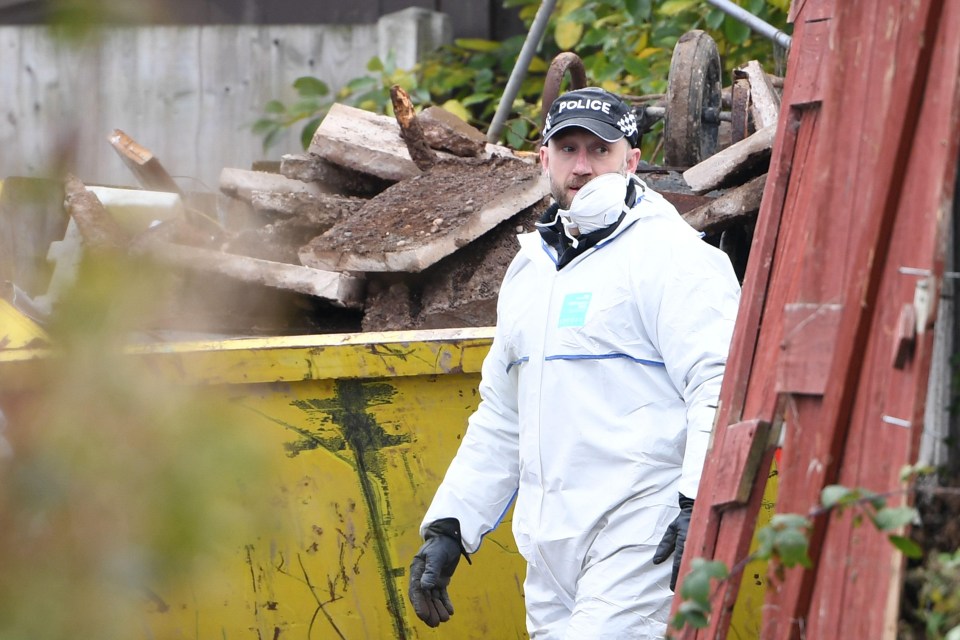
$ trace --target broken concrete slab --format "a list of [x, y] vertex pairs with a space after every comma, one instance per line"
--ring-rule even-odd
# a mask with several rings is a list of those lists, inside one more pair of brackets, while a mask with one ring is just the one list
[[286, 177], [308, 183], [313, 182], [319, 183], [322, 190], [349, 196], [368, 197], [375, 195], [390, 186], [393, 182], [355, 171], [327, 161], [312, 152], [303, 154], [286, 154], [281, 157], [280, 173]]
[[300, 258], [302, 264], [322, 269], [367, 272], [419, 272], [468, 244], [507, 219], [549, 195], [549, 183], [536, 166], [517, 160], [497, 158], [485, 160], [440, 162], [428, 173], [398, 183], [372, 199], [354, 216], [339, 223], [301, 249]]
[[475, 157], [481, 155], [486, 147], [486, 136], [480, 131], [454, 114], [438, 106], [431, 106], [421, 111], [418, 116], [426, 141], [432, 148], [449, 152], [460, 157]]
[[399, 127], [395, 119], [335, 102], [331, 107], [315, 133], [308, 151], [333, 164], [395, 182], [403, 180], [420, 174], [399, 134]]
[[219, 274], [249, 283], [307, 294], [324, 299], [336, 306], [347, 308], [359, 308], [363, 307], [364, 280], [357, 276], [231, 254], [201, 248], [156, 241], [141, 241], [132, 246], [132, 253], [146, 256], [164, 265]]
[[[331, 163], [382, 179], [397, 182], [420, 175], [421, 171], [413, 161], [407, 147], [400, 134], [400, 128], [395, 119], [338, 103], [334, 103], [329, 110], [314, 135], [308, 151]], [[498, 145], [486, 144], [482, 157], [498, 156], [527, 159], [536, 158], [528, 154], [516, 154], [509, 148]], [[437, 151], [440, 159], [451, 159], [456, 157], [451, 154]]]
[[416, 276], [408, 274], [368, 274], [368, 292], [362, 324], [363, 331], [384, 331], [406, 329], [437, 329], [463, 327], [493, 326], [496, 322], [496, 307], [500, 284], [512, 260], [519, 250], [517, 235], [535, 230], [535, 223], [550, 203], [545, 199], [499, 225], [463, 249], [447, 257]]
[[321, 184], [292, 179], [277, 173], [247, 170], [227, 167], [221, 170], [220, 179], [220, 189], [222, 193], [249, 202], [253, 192], [297, 193], [301, 192], [311, 194], [315, 196], [332, 193], [332, 189], [326, 188]]

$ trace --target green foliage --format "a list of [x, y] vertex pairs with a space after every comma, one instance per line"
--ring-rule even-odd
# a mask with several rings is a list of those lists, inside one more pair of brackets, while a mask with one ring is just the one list
[[960, 640], [960, 549], [950, 553], [933, 554], [924, 565], [913, 570], [913, 576], [921, 581], [918, 611], [925, 625], [927, 638], [939, 640]]
[[680, 595], [683, 600], [678, 608], [678, 612], [670, 624], [675, 628], [681, 629], [688, 625], [698, 628], [707, 627], [710, 609], [711, 580], [723, 581], [730, 575], [725, 563], [695, 558], [691, 564], [691, 570], [682, 582]]
[[405, 89], [415, 101], [424, 102], [429, 101], [429, 95], [417, 86], [417, 77], [411, 72], [398, 69], [392, 54], [383, 62], [376, 56], [366, 64], [370, 75], [353, 79], [335, 95], [331, 93], [327, 84], [317, 78], [305, 76], [296, 79], [292, 85], [298, 96], [293, 103], [288, 105], [278, 99], [270, 100], [263, 108], [264, 114], [252, 124], [252, 129], [255, 134], [262, 136], [264, 152], [272, 147], [287, 128], [300, 125], [300, 144], [306, 149], [320, 123], [334, 102], [338, 102], [376, 113], [392, 113], [390, 87], [398, 85]]
[[[682, 34], [693, 29], [704, 29], [716, 40], [726, 72], [723, 84], [730, 84], [732, 69], [756, 58], [768, 72], [782, 72], [774, 66], [773, 44], [736, 20], [698, 0], [559, 0], [549, 21], [541, 46], [531, 63], [504, 125], [503, 142], [516, 149], [532, 149], [539, 137], [544, 82], [549, 63], [559, 52], [572, 51], [583, 60], [588, 82], [643, 102], [643, 98], [666, 92], [673, 46]], [[334, 99], [378, 113], [390, 113], [389, 87], [393, 84], [404, 86], [417, 106], [447, 105], [479, 129], [486, 132], [498, 106], [526, 36], [518, 36], [499, 42], [464, 38], [431, 54], [410, 72], [403, 72], [388, 64], [372, 63], [372, 75], [351, 81]], [[307, 144], [332, 100], [318, 101], [312, 112], [301, 94], [300, 102], [279, 112], [265, 109], [266, 114], [254, 124], [254, 132], [264, 137], [264, 148], [270, 147], [282, 129], [305, 121], [301, 140]], [[740, 0], [740, 4], [753, 14], [785, 31], [789, 0]], [[529, 27], [541, 4], [540, 0], [504, 0], [504, 7], [516, 9]], [[652, 162], [657, 144], [657, 129], [644, 138], [644, 156]]]
[[[807, 516], [796, 514], [775, 514], [767, 525], [757, 530], [757, 548], [738, 568], [754, 560], [772, 561], [773, 573], [781, 581], [784, 577], [784, 569], [796, 567], [813, 568], [809, 553], [809, 541], [814, 516], [830, 512], [841, 513], [846, 510], [854, 511], [854, 524], [859, 525], [866, 517], [879, 532], [895, 532], [918, 518], [917, 510], [907, 506], [887, 507], [887, 496], [860, 488], [850, 488], [839, 485], [829, 485], [821, 491], [821, 507]], [[681, 584], [681, 603], [671, 624], [676, 630], [688, 627], [703, 628], [708, 625], [710, 612], [711, 580], [725, 581], [729, 575], [726, 564], [695, 558]], [[956, 636], [928, 636], [950, 640], [960, 640], [960, 550], [951, 556], [941, 556], [935, 568], [927, 570], [937, 574], [930, 582], [928, 601], [941, 605], [956, 618], [947, 619], [947, 614], [932, 614], [927, 624], [934, 624]], [[914, 559], [922, 557], [922, 550], [912, 539], [892, 534], [887, 536], [892, 545], [906, 556]], [[907, 467], [900, 473], [903, 481], [912, 481], [930, 470], [924, 467]]]
[[768, 560], [777, 559], [781, 565], [789, 568], [799, 565], [809, 569], [812, 565], [808, 553], [809, 534], [812, 524], [808, 518], [795, 514], [778, 514], [773, 516], [770, 523], [758, 532], [758, 549], [755, 554], [756, 559]]
[[66, 295], [48, 328], [57, 346], [56, 353], [37, 359], [38, 390], [18, 397], [15, 415], [7, 407], [13, 450], [6, 458], [0, 450], [0, 503], [4, 517], [0, 532], [0, 564], [5, 578], [0, 582], [0, 637], [41, 639], [88, 638], [123, 640], [144, 635], [143, 616], [151, 593], [170, 595], [175, 586], [194, 594], [223, 592], [222, 575], [211, 571], [210, 563], [219, 551], [255, 538], [261, 522], [270, 522], [267, 458], [253, 432], [227, 407], [213, 403], [205, 390], [175, 383], [128, 349], [129, 333], [170, 312], [163, 294], [171, 284], [169, 275], [145, 266], [144, 261], [106, 255], [86, 257], [77, 286]]
[[[917, 510], [912, 507], [903, 506], [897, 507], [888, 507], [886, 497], [864, 489], [853, 489], [837, 485], [831, 485], [824, 488], [821, 494], [821, 502], [824, 508], [840, 511], [850, 508], [855, 510], [854, 523], [859, 524], [865, 516], [879, 532], [890, 532], [895, 531], [912, 522], [918, 518]], [[892, 544], [909, 558], [918, 558], [922, 556], [922, 550], [910, 539], [891, 533], [887, 536]]]

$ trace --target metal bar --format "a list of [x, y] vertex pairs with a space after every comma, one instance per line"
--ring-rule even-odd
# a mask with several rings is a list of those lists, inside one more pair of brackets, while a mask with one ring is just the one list
[[515, 98], [525, 77], [531, 61], [538, 46], [557, 0], [544, 0], [538, 10], [523, 46], [509, 78], [500, 102], [488, 130], [487, 141], [491, 143], [498, 143], [507, 116], [510, 112]]
[[746, 25], [756, 32], [773, 41], [785, 49], [789, 51], [792, 41], [792, 37], [732, 2], [731, 0], [707, 0], [708, 3], [713, 6]]

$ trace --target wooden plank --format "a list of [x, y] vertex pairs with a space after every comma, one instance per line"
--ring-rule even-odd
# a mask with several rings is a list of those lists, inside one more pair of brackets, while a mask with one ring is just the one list
[[710, 480], [712, 490], [709, 495], [710, 503], [714, 508], [722, 510], [736, 505], [741, 506], [747, 503], [759, 476], [760, 464], [767, 450], [776, 444], [777, 437], [771, 429], [770, 423], [754, 419], [728, 426], [720, 448], [716, 454], [727, 462]]
[[735, 143], [745, 139], [750, 133], [750, 88], [749, 81], [745, 78], [739, 78], [734, 81], [731, 90], [731, 141]]
[[787, 303], [783, 311], [783, 334], [780, 357], [777, 362], [776, 377], [776, 389], [778, 393], [797, 393], [822, 395], [828, 383], [827, 377], [839, 324], [841, 307], [837, 304], [825, 303]]
[[744, 176], [754, 176], [759, 173], [766, 173], [771, 151], [778, 126], [774, 122], [743, 140], [727, 147], [683, 172], [683, 177], [694, 193], [705, 193], [711, 190], [743, 182]]
[[752, 60], [738, 70], [748, 81], [751, 93], [751, 110], [755, 127], [759, 130], [776, 123], [779, 116], [780, 106], [780, 98], [773, 86], [771, 80], [757, 61]]
[[810, 23], [831, 18], [834, 13], [834, 6], [835, 0], [792, 0], [788, 17], [788, 21], [792, 23], [797, 22], [806, 22]]
[[803, 37], [794, 39], [792, 49], [798, 49], [796, 56], [790, 55], [794, 65], [790, 67], [791, 78], [789, 84], [790, 93], [789, 102], [786, 102], [787, 95], [783, 96], [785, 103], [795, 106], [814, 104], [822, 101], [824, 88], [828, 83], [826, 72], [830, 67], [825, 62], [829, 57], [828, 40], [832, 22], [828, 20], [816, 22], [804, 23]]
[[[763, 490], [753, 492], [749, 503], [742, 509], [723, 510], [712, 504], [713, 478], [724, 472], [727, 462], [718, 452], [723, 449], [727, 430], [718, 426], [741, 422], [744, 411], [748, 383], [754, 370], [754, 357], [761, 334], [761, 321], [771, 283], [774, 261], [777, 256], [784, 204], [796, 188], [793, 166], [795, 153], [799, 158], [801, 167], [817, 119], [799, 110], [792, 110], [778, 123], [777, 150], [771, 164], [772, 188], [765, 191], [755, 233], [754, 245], [744, 281], [744, 287], [721, 392], [713, 441], [706, 459], [700, 491], [694, 511], [680, 573], [681, 579], [689, 571], [692, 560], [697, 557], [721, 561], [732, 567], [744, 557], [749, 546]], [[739, 590], [741, 574], [734, 574], [721, 585], [714, 601], [725, 605], [717, 607], [709, 629], [702, 633], [689, 629], [679, 636], [684, 639], [715, 637], [729, 629], [733, 603]], [[674, 614], [681, 600], [674, 599]]]
[[151, 151], [138, 143], [127, 134], [116, 128], [108, 138], [111, 144], [124, 163], [132, 172], [141, 186], [148, 190], [176, 193], [182, 196], [184, 194], [159, 160]]
[[732, 225], [747, 222], [755, 219], [760, 208], [767, 174], [764, 174], [711, 200], [707, 203], [682, 214], [683, 218], [695, 229], [710, 234], [718, 232]]

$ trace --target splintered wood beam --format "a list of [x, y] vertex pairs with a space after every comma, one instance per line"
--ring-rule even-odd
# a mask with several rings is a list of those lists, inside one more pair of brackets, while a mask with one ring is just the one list
[[123, 131], [115, 129], [108, 139], [115, 150], [143, 187], [149, 190], [176, 193], [183, 196], [184, 194], [160, 162], [151, 151], [139, 144]]
[[425, 138], [423, 129], [419, 122], [408, 93], [398, 85], [393, 85], [390, 91], [396, 119], [400, 127], [400, 133], [416, 166], [423, 171], [427, 171], [437, 163], [437, 156], [427, 143]]
[[735, 224], [742, 223], [756, 219], [761, 205], [767, 174], [763, 174], [702, 205], [682, 214], [683, 218], [696, 230], [711, 234], [721, 231]]
[[757, 61], [753, 60], [734, 72], [735, 77], [746, 79], [749, 84], [751, 100], [751, 111], [756, 129], [761, 129], [777, 122], [780, 109], [780, 98], [774, 88], [771, 80]]
[[694, 193], [702, 194], [714, 189], [723, 188], [732, 184], [743, 184], [744, 180], [766, 172], [769, 165], [771, 152], [776, 134], [777, 124], [773, 123], [742, 140], [735, 143], [686, 170], [683, 174], [684, 179]]
[[87, 189], [83, 182], [75, 176], [68, 174], [65, 181], [65, 207], [71, 218], [75, 221], [85, 245], [92, 249], [125, 250], [130, 241], [130, 236], [112, 217], [96, 195]]

